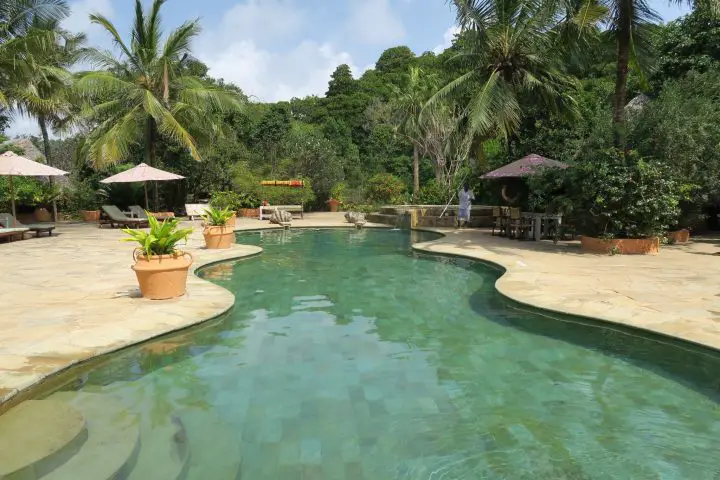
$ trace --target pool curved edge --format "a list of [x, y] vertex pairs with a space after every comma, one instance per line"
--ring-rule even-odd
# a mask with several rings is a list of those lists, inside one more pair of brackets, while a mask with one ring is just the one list
[[489, 259], [478, 252], [459, 252], [457, 245], [451, 242], [442, 242], [448, 238], [448, 232], [441, 229], [427, 228], [414, 228], [413, 230], [423, 231], [441, 234], [442, 238], [412, 245], [413, 250], [421, 253], [459, 257], [480, 262], [500, 270], [501, 274], [495, 284], [495, 289], [500, 295], [519, 306], [538, 313], [565, 315], [635, 330], [642, 334], [658, 335], [671, 340], [677, 340], [707, 349], [720, 352], [720, 346], [705, 338], [692, 335], [693, 331], [680, 332], [669, 324], [661, 320], [652, 324], [640, 324], [628, 310], [625, 316], [601, 313], [613, 309], [598, 296], [598, 300], [579, 303], [577, 308], [568, 308], [563, 306], [564, 299], [545, 291], [539, 291], [536, 283], [527, 280], [531, 273], [501, 255]]
[[235, 295], [228, 290], [208, 280], [202, 278], [197, 274], [204, 268], [220, 263], [254, 257], [262, 253], [263, 249], [258, 246], [251, 249], [245, 248], [241, 251], [233, 249], [213, 251], [206, 257], [195, 258], [194, 262], [189, 271], [186, 295], [211, 295], [218, 297], [204, 306], [203, 315], [185, 318], [179, 323], [148, 331], [147, 335], [135, 337], [123, 342], [116, 343], [105, 348], [97, 348], [85, 355], [74, 358], [64, 358], [64, 362], [51, 371], [44, 372], [26, 384], [7, 393], [0, 392], [0, 415], [24, 400], [34, 398], [38, 392], [50, 388], [54, 381], [63, 377], [76, 369], [123, 350], [150, 342], [162, 337], [182, 331], [216, 319], [224, 315], [234, 307]]

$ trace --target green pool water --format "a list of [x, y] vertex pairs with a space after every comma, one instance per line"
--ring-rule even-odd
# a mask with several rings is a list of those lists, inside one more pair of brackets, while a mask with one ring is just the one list
[[[236, 306], [222, 321], [118, 355], [76, 380], [72, 388], [114, 396], [151, 424], [187, 410], [221, 420], [201, 425], [207, 438], [232, 438], [222, 442], [242, 459], [240, 478], [245, 479], [640, 479], [720, 479], [720, 359], [712, 352], [587, 321], [545, 316], [516, 308], [497, 295], [493, 284], [501, 273], [489, 267], [461, 259], [413, 254], [409, 243], [435, 238], [421, 232], [337, 229], [256, 232], [238, 235], [238, 242], [263, 246], [264, 252], [257, 257], [208, 267], [200, 275], [236, 293]], [[203, 467], [206, 479], [225, 478], [211, 462]], [[199, 448], [218, 449], [210, 440]]]

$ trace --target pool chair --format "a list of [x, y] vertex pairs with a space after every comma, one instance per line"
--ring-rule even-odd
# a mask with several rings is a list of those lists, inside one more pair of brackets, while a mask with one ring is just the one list
[[[130, 211], [135, 218], [143, 219], [147, 219], [147, 213], [145, 209], [138, 205], [134, 205], [129, 207]], [[164, 212], [152, 213], [151, 211], [151, 215], [158, 220], [161, 221], [172, 218], [176, 218], [173, 212]]]
[[6, 229], [25, 229], [25, 231], [29, 231], [35, 233], [36, 237], [40, 236], [41, 233], [47, 233], [50, 237], [52, 235], [52, 231], [57, 227], [52, 223], [36, 223], [25, 225], [18, 221], [12, 214], [6, 213], [0, 213], [0, 225]]
[[134, 227], [139, 228], [150, 226], [149, 225], [147, 218], [131, 218], [124, 214], [120, 209], [113, 205], [103, 205], [101, 218], [99, 222], [99, 229], [104, 225], [110, 225], [112, 229], [117, 226], [122, 226], [128, 228]]

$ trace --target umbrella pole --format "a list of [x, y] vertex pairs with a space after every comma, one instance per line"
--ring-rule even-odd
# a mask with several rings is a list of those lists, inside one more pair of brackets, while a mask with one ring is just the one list
[[8, 178], [9, 186], [9, 191], [11, 199], [12, 211], [13, 218], [14, 217], [16, 217], [16, 209], [14, 195], [13, 180], [13, 176], [9, 174]]
[[159, 212], [159, 202], [158, 185], [157, 181], [154, 181], [154, 200], [156, 212]]
[[147, 188], [147, 182], [143, 182], [144, 186], [145, 202], [145, 206], [146, 210], [149, 210], [149, 204]]

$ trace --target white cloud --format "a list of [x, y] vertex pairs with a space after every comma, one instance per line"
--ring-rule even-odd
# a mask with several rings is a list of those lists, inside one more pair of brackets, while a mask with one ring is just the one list
[[208, 65], [210, 76], [223, 78], [240, 86], [245, 93], [264, 102], [271, 102], [309, 95], [325, 95], [331, 74], [339, 64], [348, 63], [355, 73], [359, 71], [352, 63], [352, 57], [346, 52], [338, 51], [330, 44], [305, 40], [287, 52], [271, 52], [260, 48], [251, 40], [242, 40], [225, 46], [215, 52], [205, 52], [198, 55], [200, 59]]
[[62, 21], [62, 27], [70, 31], [78, 33], [85, 32], [88, 37], [88, 43], [95, 46], [110, 46], [109, 38], [102, 27], [92, 24], [89, 18], [90, 14], [98, 13], [112, 19], [115, 13], [112, 5], [111, 0], [78, 0], [70, 4], [71, 13], [66, 19]]
[[262, 44], [267, 41], [290, 37], [296, 34], [305, 23], [307, 16], [306, 12], [298, 7], [290, 0], [249, 0], [245, 3], [238, 3], [225, 13], [219, 30], [210, 34], [216, 40], [251, 39], [257, 44]]
[[392, 9], [389, 0], [352, 0], [350, 18], [346, 26], [347, 31], [357, 40], [363, 43], [377, 45], [387, 45], [402, 40], [406, 34], [402, 21]]
[[35, 119], [24, 116], [15, 115], [17, 116], [13, 116], [12, 121], [9, 127], [5, 132], [5, 135], [11, 138], [23, 135], [40, 135], [40, 130]]
[[451, 26], [445, 31], [443, 38], [443, 43], [438, 45], [432, 50], [435, 54], [439, 54], [443, 52], [443, 51], [451, 46], [453, 41], [456, 34], [460, 33], [460, 27], [456, 26]]

